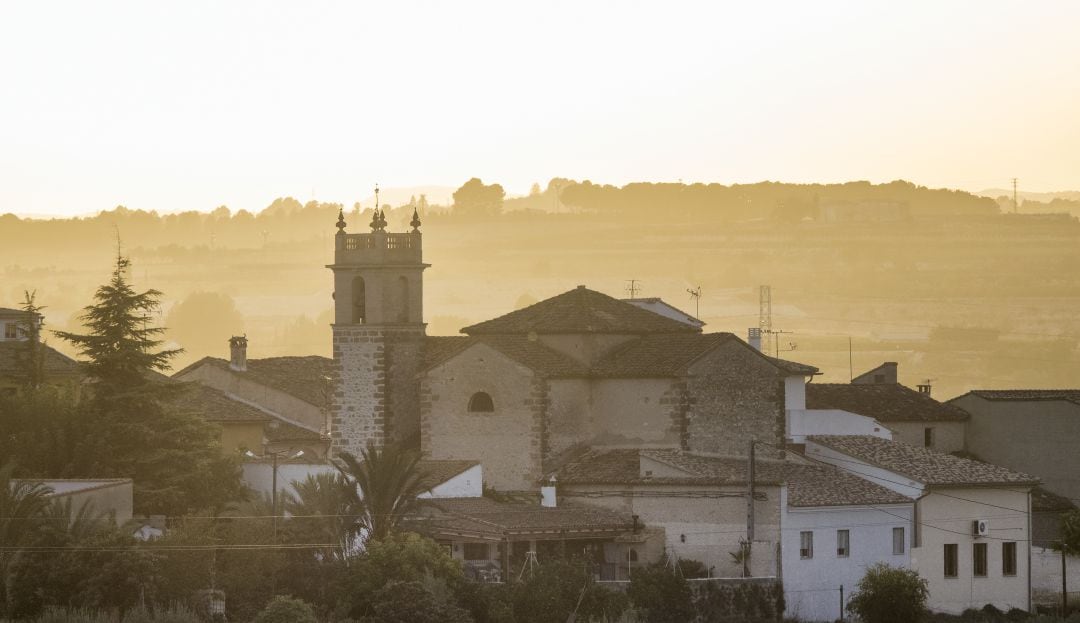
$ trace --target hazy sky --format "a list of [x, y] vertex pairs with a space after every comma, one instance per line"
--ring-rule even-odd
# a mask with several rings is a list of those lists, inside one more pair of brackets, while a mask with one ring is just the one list
[[281, 195], [350, 203], [369, 195], [371, 186], [458, 185], [474, 175], [518, 193], [555, 175], [618, 184], [630, 181], [824, 181], [908, 179], [925, 185], [967, 188], [1004, 187], [1016, 175], [1027, 190], [1080, 190], [1080, 1], [1010, 1], [722, 3], [633, 2], [143, 2], [8, 2], [0, 10], [0, 212], [80, 214], [116, 206], [164, 210], [262, 207]]

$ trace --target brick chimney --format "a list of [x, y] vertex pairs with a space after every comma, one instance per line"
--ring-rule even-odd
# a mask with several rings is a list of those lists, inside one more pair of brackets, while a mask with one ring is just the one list
[[229, 339], [230, 351], [230, 369], [242, 372], [247, 370], [247, 340], [246, 336], [234, 336]]

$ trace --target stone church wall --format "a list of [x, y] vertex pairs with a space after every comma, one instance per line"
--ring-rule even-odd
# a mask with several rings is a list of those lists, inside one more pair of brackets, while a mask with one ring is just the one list
[[[425, 457], [433, 459], [460, 459], [477, 460], [483, 464], [484, 482], [499, 490], [535, 490], [541, 476], [541, 462], [545, 433], [544, 415], [547, 408], [547, 384], [534, 376], [531, 371], [483, 344], [477, 344], [424, 374], [420, 382], [421, 444]], [[492, 398], [495, 410], [490, 413], [469, 413], [468, 406], [471, 396], [477, 392], [487, 392]]]
[[590, 381], [582, 379], [550, 379], [548, 383], [549, 404], [547, 409], [546, 438], [544, 460], [546, 466], [549, 461], [558, 458], [590, 441], [595, 433]]
[[680, 429], [678, 407], [682, 399], [678, 383], [673, 379], [602, 379], [594, 381], [592, 394], [597, 433], [596, 443], [600, 445], [631, 446], [678, 446], [680, 441]]
[[689, 450], [732, 456], [747, 455], [750, 438], [775, 445], [759, 447], [758, 452], [766, 456], [779, 456], [777, 447], [783, 443], [785, 421], [784, 402], [784, 378], [773, 365], [744, 344], [732, 342], [721, 346], [692, 365], [685, 383], [689, 397], [684, 445]]
[[333, 330], [334, 359], [338, 381], [333, 400], [332, 443], [332, 452], [336, 454], [345, 451], [358, 455], [369, 441], [380, 445], [386, 441], [386, 402], [385, 389], [386, 373], [385, 336], [382, 330], [366, 328], [359, 325], [334, 325]]

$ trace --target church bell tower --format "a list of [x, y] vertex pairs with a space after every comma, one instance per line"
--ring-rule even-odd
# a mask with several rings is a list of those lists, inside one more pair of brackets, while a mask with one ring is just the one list
[[387, 233], [385, 213], [378, 205], [378, 191], [376, 187], [376, 205], [368, 233], [348, 234], [343, 212], [339, 212], [333, 264], [327, 266], [334, 275], [333, 354], [337, 376], [332, 409], [332, 454], [345, 451], [356, 455], [370, 443], [380, 447], [390, 442], [409, 444], [419, 439], [418, 373], [422, 357], [425, 332], [422, 310], [422, 273], [429, 265], [423, 263], [419, 214], [414, 210], [410, 231], [405, 233]]

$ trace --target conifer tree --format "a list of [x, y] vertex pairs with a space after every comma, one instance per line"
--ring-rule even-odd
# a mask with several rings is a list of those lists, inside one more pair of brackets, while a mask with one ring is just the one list
[[222, 456], [216, 429], [201, 418], [169, 408], [166, 402], [183, 388], [161, 373], [180, 349], [162, 349], [162, 327], [152, 326], [152, 316], [159, 307], [160, 292], [152, 289], [137, 293], [127, 279], [128, 259], [119, 254], [110, 281], [97, 289], [93, 302], [80, 317], [89, 331], [85, 334], [57, 331], [57, 335], [75, 345], [86, 359], [85, 372], [92, 382], [85, 411], [94, 420], [93, 433], [85, 439], [79, 451], [88, 455], [96, 477], [133, 477], [137, 512], [176, 515], [195, 509], [219, 508], [243, 495], [237, 460]]
[[41, 341], [41, 313], [44, 308], [36, 303], [36, 292], [24, 291], [24, 299], [21, 308], [25, 315], [18, 323], [18, 330], [22, 337], [26, 338], [22, 346], [17, 352], [16, 363], [21, 382], [28, 390], [37, 390], [45, 381], [44, 366], [44, 354]]

